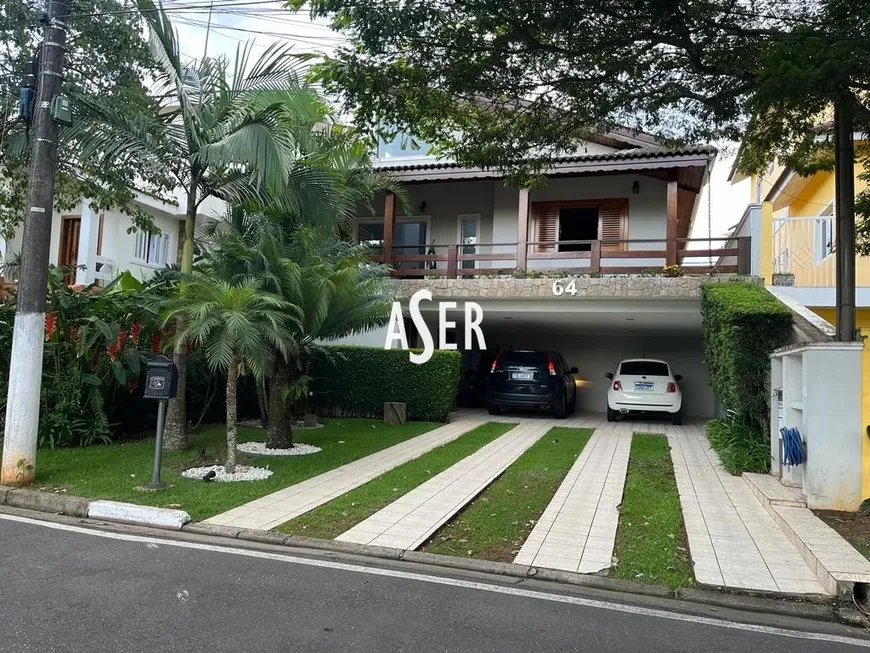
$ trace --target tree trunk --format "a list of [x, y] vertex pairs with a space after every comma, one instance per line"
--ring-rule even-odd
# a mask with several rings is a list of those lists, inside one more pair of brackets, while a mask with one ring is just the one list
[[268, 410], [269, 416], [267, 432], [266, 447], [274, 449], [284, 449], [293, 447], [292, 430], [292, 417], [288, 403], [284, 398], [284, 393], [290, 381], [290, 367], [284, 360], [278, 360], [273, 371], [269, 384], [269, 406]]
[[260, 413], [260, 418], [261, 424], [264, 429], [268, 429], [268, 411], [266, 394], [265, 379], [255, 381], [255, 387], [258, 406]]
[[237, 416], [237, 389], [238, 365], [236, 361], [232, 360], [229, 365], [227, 375], [226, 401], [227, 452], [225, 467], [226, 472], [230, 474], [235, 473], [236, 463]]
[[[187, 369], [187, 361], [186, 346], [183, 342], [181, 347], [176, 347], [173, 354], [173, 359], [178, 371], [178, 385], [176, 397], [169, 400], [167, 411], [163, 444], [163, 451], [181, 451], [186, 449], [188, 444], [187, 439], [186, 387]], [[175, 328], [179, 329], [183, 328], [183, 322], [179, 322]]]
[[[178, 370], [178, 387], [176, 397], [169, 400], [166, 421], [163, 449], [169, 451], [180, 451], [186, 449], [188, 445], [187, 434], [186, 387], [187, 373], [187, 365], [186, 342], [178, 342], [173, 355], [173, 360]], [[181, 261], [181, 273], [186, 274], [192, 273], [195, 222], [197, 206], [196, 202], [198, 179], [198, 174], [193, 171], [192, 180], [188, 189], [188, 198], [185, 222], [185, 230]], [[185, 325], [180, 317], [176, 325], [177, 332], [181, 331]]]

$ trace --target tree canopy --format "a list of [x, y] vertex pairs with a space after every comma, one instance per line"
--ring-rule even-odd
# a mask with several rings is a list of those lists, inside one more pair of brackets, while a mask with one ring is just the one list
[[[97, 97], [129, 116], [156, 111], [158, 100], [149, 94], [147, 84], [154, 67], [144, 36], [141, 16], [117, 0], [72, 0], [66, 49], [63, 93], [73, 97]], [[26, 195], [29, 144], [26, 125], [18, 119], [19, 91], [42, 35], [44, 3], [27, 0], [2, 3], [0, 7], [0, 34], [3, 50], [0, 54], [0, 211], [0, 235], [11, 236], [23, 220]], [[164, 179], [144, 174], [133, 161], [128, 165], [105, 166], [75, 157], [66, 144], [61, 143], [54, 204], [61, 210], [69, 210], [85, 197], [92, 198], [101, 205], [125, 207], [132, 197], [131, 185], [159, 194], [165, 188]]]
[[[577, 141], [617, 126], [649, 132], [675, 142], [727, 138], [744, 140], [741, 165], [747, 172], [763, 169], [774, 155], [802, 165], [832, 165], [814, 129], [834, 99], [846, 96], [856, 101], [859, 125], [866, 125], [870, 71], [870, 4], [863, 0], [474, 0], [311, 0], [312, 15], [332, 17], [333, 27], [346, 33], [351, 42], [320, 68], [328, 89], [338, 93], [360, 126], [373, 133], [384, 125], [408, 131], [434, 145], [437, 151], [467, 164], [534, 172], [535, 164], [519, 163], [527, 157], [543, 160], [562, 151], [577, 151]], [[290, 1], [295, 8], [306, 3], [301, 0]]]

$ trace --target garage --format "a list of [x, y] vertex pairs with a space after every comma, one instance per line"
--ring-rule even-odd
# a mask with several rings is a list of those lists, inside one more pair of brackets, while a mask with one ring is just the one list
[[[574, 301], [546, 300], [489, 300], [482, 298], [477, 300], [483, 311], [482, 331], [489, 351], [519, 349], [548, 350], [561, 352], [570, 367], [577, 366], [578, 401], [577, 410], [581, 412], [604, 413], [608, 383], [605, 374], [613, 371], [620, 361], [627, 358], [652, 358], [667, 361], [675, 374], [682, 375], [683, 410], [686, 417], [709, 418], [716, 413], [716, 402], [704, 363], [700, 302], [696, 299], [578, 299]], [[466, 349], [462, 310], [447, 310], [447, 317], [457, 325], [447, 331], [448, 342], [457, 342], [460, 349]], [[464, 374], [476, 368], [480, 360], [487, 361], [487, 356], [473, 350], [464, 354]], [[427, 324], [437, 343], [438, 325], [437, 310], [426, 311], [425, 303], [420, 305]]]

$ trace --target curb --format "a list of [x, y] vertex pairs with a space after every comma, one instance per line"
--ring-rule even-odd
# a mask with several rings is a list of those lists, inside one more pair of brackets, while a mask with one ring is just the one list
[[[81, 498], [0, 486], [0, 505], [78, 517], [86, 517], [179, 531], [184, 533], [281, 546], [286, 548], [337, 554], [347, 554], [368, 558], [422, 564], [440, 568], [499, 575], [516, 579], [549, 582], [563, 585], [629, 594], [641, 597], [676, 599], [691, 603], [716, 607], [856, 625], [854, 615], [840, 613], [849, 606], [838, 605], [835, 599], [819, 602], [820, 597], [802, 598], [775, 596], [768, 597], [731, 593], [699, 588], [682, 588], [675, 591], [665, 586], [646, 584], [602, 576], [540, 568], [511, 563], [464, 558], [414, 551], [319, 539], [302, 536], [189, 521], [190, 517], [182, 511], [106, 501], [91, 501]], [[112, 516], [104, 513], [104, 506], [112, 506], [109, 512]], [[174, 521], [168, 520], [166, 513], [171, 513]], [[143, 521], [144, 517], [155, 521]]]
[[87, 511], [87, 517], [93, 519], [100, 519], [125, 523], [144, 525], [173, 530], [179, 530], [191, 520], [189, 514], [180, 510], [160, 508], [112, 501], [99, 500], [90, 502]]
[[839, 618], [834, 599], [825, 597], [761, 596], [721, 592], [714, 589], [682, 588], [675, 591], [665, 586], [638, 583], [627, 580], [493, 561], [456, 557], [417, 551], [365, 545], [210, 524], [199, 522], [192, 522], [182, 527], [181, 532], [275, 545], [291, 548], [321, 551], [327, 553], [348, 554], [371, 558], [422, 564], [448, 569], [505, 576], [518, 581], [535, 580], [591, 589], [624, 593], [644, 597], [673, 599], [720, 608], [764, 613], [829, 622], [838, 621], [852, 625], [856, 623]]
[[99, 519], [124, 523], [149, 526], [163, 529], [180, 530], [182, 526], [190, 521], [190, 516], [182, 511], [110, 501], [92, 501], [88, 499], [60, 494], [6, 486], [0, 486], [0, 505], [6, 505], [11, 507], [83, 518]]
[[31, 490], [0, 486], [0, 505], [51, 513], [80, 517], [87, 517], [89, 504], [87, 499], [48, 492], [42, 492]]

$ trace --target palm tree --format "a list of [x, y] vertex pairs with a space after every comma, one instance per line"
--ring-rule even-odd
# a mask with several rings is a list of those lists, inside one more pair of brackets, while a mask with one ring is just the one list
[[[291, 56], [289, 46], [273, 45], [254, 61], [251, 44], [240, 44], [234, 59], [205, 57], [194, 67], [183, 66], [176, 33], [162, 5], [148, 0], [136, 0], [147, 23], [150, 52], [160, 71], [155, 83], [165, 105], [154, 115], [125, 115], [97, 97], [74, 97], [77, 121], [65, 136], [77, 159], [109, 166], [134, 163], [149, 171], [149, 179], [164, 178], [167, 186], [181, 189], [186, 213], [180, 272], [188, 274], [193, 270], [194, 234], [198, 209], [204, 200], [213, 195], [231, 205], [244, 203], [275, 204], [295, 213], [304, 211], [314, 219], [349, 212], [350, 197], [336, 191], [334, 178], [319, 167], [329, 143], [348, 137], [332, 128], [327, 108], [313, 87], [304, 81], [304, 58]], [[186, 448], [186, 352], [181, 346], [173, 354], [179, 373], [178, 395], [168, 407], [165, 447], [170, 450]]]
[[226, 472], [235, 472], [237, 425], [237, 380], [243, 369], [259, 379], [272, 364], [274, 355], [285, 359], [294, 356], [297, 348], [293, 335], [299, 325], [299, 309], [275, 294], [264, 292], [261, 282], [253, 277], [244, 278], [235, 283], [196, 272], [182, 281], [182, 291], [169, 304], [163, 316], [164, 326], [179, 322], [185, 326], [172, 337], [178, 343], [188, 343], [201, 349], [208, 365], [214, 371], [226, 372], [227, 447]]
[[368, 248], [337, 239], [333, 234], [317, 229], [303, 228], [296, 231], [288, 244], [288, 254], [298, 267], [298, 283], [284, 286], [283, 298], [301, 310], [301, 321], [295, 337], [297, 355], [285, 358], [276, 357], [269, 380], [269, 413], [266, 448], [288, 448], [293, 446], [291, 417], [289, 401], [299, 396], [291, 390], [307, 386], [305, 363], [314, 351], [330, 340], [384, 325], [388, 322], [394, 297], [388, 293], [386, 282], [389, 272], [387, 267], [371, 263], [367, 258]]
[[285, 230], [288, 217], [282, 220], [238, 208], [230, 212], [220, 227], [207, 229], [200, 241], [203, 254], [202, 266], [214, 276], [230, 278], [258, 277], [267, 291], [280, 295], [300, 311], [300, 320], [293, 328], [295, 352], [290, 356], [273, 355], [268, 375], [267, 448], [292, 448], [292, 425], [290, 402], [298, 396], [292, 391], [304, 385], [303, 361], [325, 341], [384, 325], [388, 322], [393, 299], [387, 290], [388, 267], [369, 262], [367, 248], [341, 240], [332, 229], [298, 226]]

